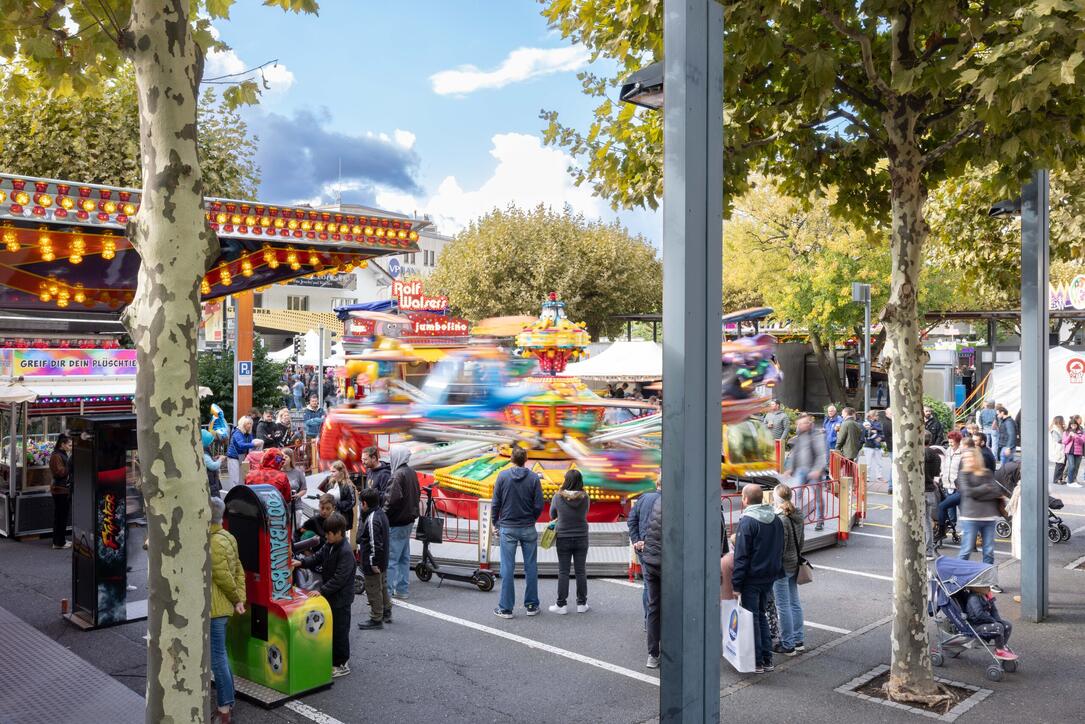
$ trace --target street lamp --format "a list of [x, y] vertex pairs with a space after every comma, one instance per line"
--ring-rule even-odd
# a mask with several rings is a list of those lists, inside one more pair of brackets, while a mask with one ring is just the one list
[[641, 69], [623, 82], [618, 99], [649, 109], [663, 109], [664, 151], [663, 255], [664, 265], [663, 312], [663, 370], [666, 383], [662, 429], [663, 529], [661, 597], [660, 721], [719, 722], [721, 638], [718, 578], [720, 547], [720, 496], [719, 477], [721, 418], [719, 393], [721, 382], [722, 205], [723, 197], [723, 11], [719, 0], [664, 0], [664, 60]]
[[626, 78], [623, 82], [619, 94], [619, 100], [628, 103], [653, 110], [658, 110], [663, 107], [664, 95], [664, 63], [660, 61], [645, 67]]
[[862, 376], [864, 395], [864, 415], [870, 411], [871, 373], [871, 306], [870, 285], [858, 282], [852, 282], [852, 302], [862, 303], [864, 307], [864, 349], [860, 371]]

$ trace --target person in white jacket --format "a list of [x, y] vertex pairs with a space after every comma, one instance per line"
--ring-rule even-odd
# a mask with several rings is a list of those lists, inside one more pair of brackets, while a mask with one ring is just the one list
[[1066, 428], [1063, 416], [1055, 416], [1049, 428], [1049, 458], [1055, 465], [1052, 483], [1056, 485], [1066, 484], [1065, 474], [1066, 458], [1065, 447], [1063, 443], [1063, 438]]

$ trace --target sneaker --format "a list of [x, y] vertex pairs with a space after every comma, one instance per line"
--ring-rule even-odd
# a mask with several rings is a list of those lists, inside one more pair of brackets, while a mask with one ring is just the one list
[[587, 613], [590, 609], [590, 605], [586, 604], [577, 604], [577, 612], [582, 614]]
[[531, 605], [529, 606], [525, 606], [527, 616], [535, 616], [539, 614], [541, 609], [536, 605]]
[[390, 596], [394, 599], [403, 600], [408, 600], [409, 596], [406, 592], [402, 593], [397, 592], [393, 592]]
[[936, 560], [935, 559], [935, 555], [932, 553], [927, 553], [926, 555], [926, 559], [928, 562]]
[[1072, 483], [1067, 484], [1067, 487], [1074, 488], [1080, 488], [1085, 487], [1081, 484], [1076, 482]]
[[366, 621], [360, 622], [357, 625], [358, 629], [363, 630], [378, 630], [383, 628], [383, 622], [379, 620], [367, 619]]
[[996, 649], [995, 654], [996, 658], [1003, 660], [1014, 661], [1018, 659], [1018, 655], [1013, 652], [1007, 648], [999, 648], [1001, 649]]
[[63, 550], [70, 549], [72, 545], [70, 541], [66, 541], [63, 545], [57, 545], [53, 544], [51, 549], [58, 550]]
[[658, 669], [660, 665], [660, 660], [658, 656], [649, 655], [646, 664], [646, 668], [653, 669]]
[[806, 648], [803, 642], [795, 643], [794, 650], [799, 653], [805, 652]]
[[990, 587], [992, 592], [995, 593], [1004, 593], [1004, 589], [1000, 586], [996, 584], [991, 586]]
[[549, 606], [548, 610], [552, 613], [560, 615], [564, 615], [568, 613], [568, 609], [566, 605], [559, 605], [556, 604]]
[[340, 666], [333, 666], [332, 673], [333, 678], [343, 677], [351, 673], [349, 666], [349, 664], [344, 664]]
[[509, 610], [499, 608], [495, 608], [493, 612], [495, 616], [505, 619], [513, 619], [513, 612]]
[[771, 662], [762, 664], [761, 668], [763, 673], [767, 673], [775, 671], [775, 666]]
[[815, 526], [814, 530], [817, 531], [822, 531], [824, 527], [823, 523], [818, 522]]
[[761, 665], [757, 665], [753, 673], [758, 674], [764, 674], [765, 670]]
[[385, 613], [384, 615], [383, 613], [382, 621], [384, 624], [388, 624], [392, 623], [392, 617], [391, 613]]
[[773, 653], [783, 654], [789, 656], [795, 656], [795, 649], [791, 647], [787, 647], [781, 643], [778, 643], [773, 646]]

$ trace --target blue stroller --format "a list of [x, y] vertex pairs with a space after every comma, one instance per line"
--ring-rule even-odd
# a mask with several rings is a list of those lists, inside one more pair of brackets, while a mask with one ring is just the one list
[[995, 654], [994, 647], [980, 635], [966, 617], [963, 607], [968, 587], [988, 587], [997, 583], [997, 571], [994, 565], [941, 556], [934, 563], [928, 610], [936, 625], [937, 640], [931, 651], [932, 664], [940, 667], [944, 665], [946, 656], [957, 658], [967, 649], [983, 649], [993, 662], [986, 668], [986, 677], [992, 681], [1002, 681], [1004, 672], [1014, 672], [1017, 668], [1017, 660], [999, 659]]

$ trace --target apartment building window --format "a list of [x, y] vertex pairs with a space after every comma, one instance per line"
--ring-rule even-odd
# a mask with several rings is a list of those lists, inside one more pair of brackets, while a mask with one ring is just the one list
[[331, 300], [331, 307], [333, 310], [337, 308], [342, 307], [348, 306], [354, 304], [356, 300], [353, 298], [333, 297]]
[[253, 300], [254, 308], [263, 308], [263, 293], [253, 293]]
[[304, 295], [299, 296], [287, 296], [286, 302], [287, 310], [298, 311], [309, 311], [309, 297]]

